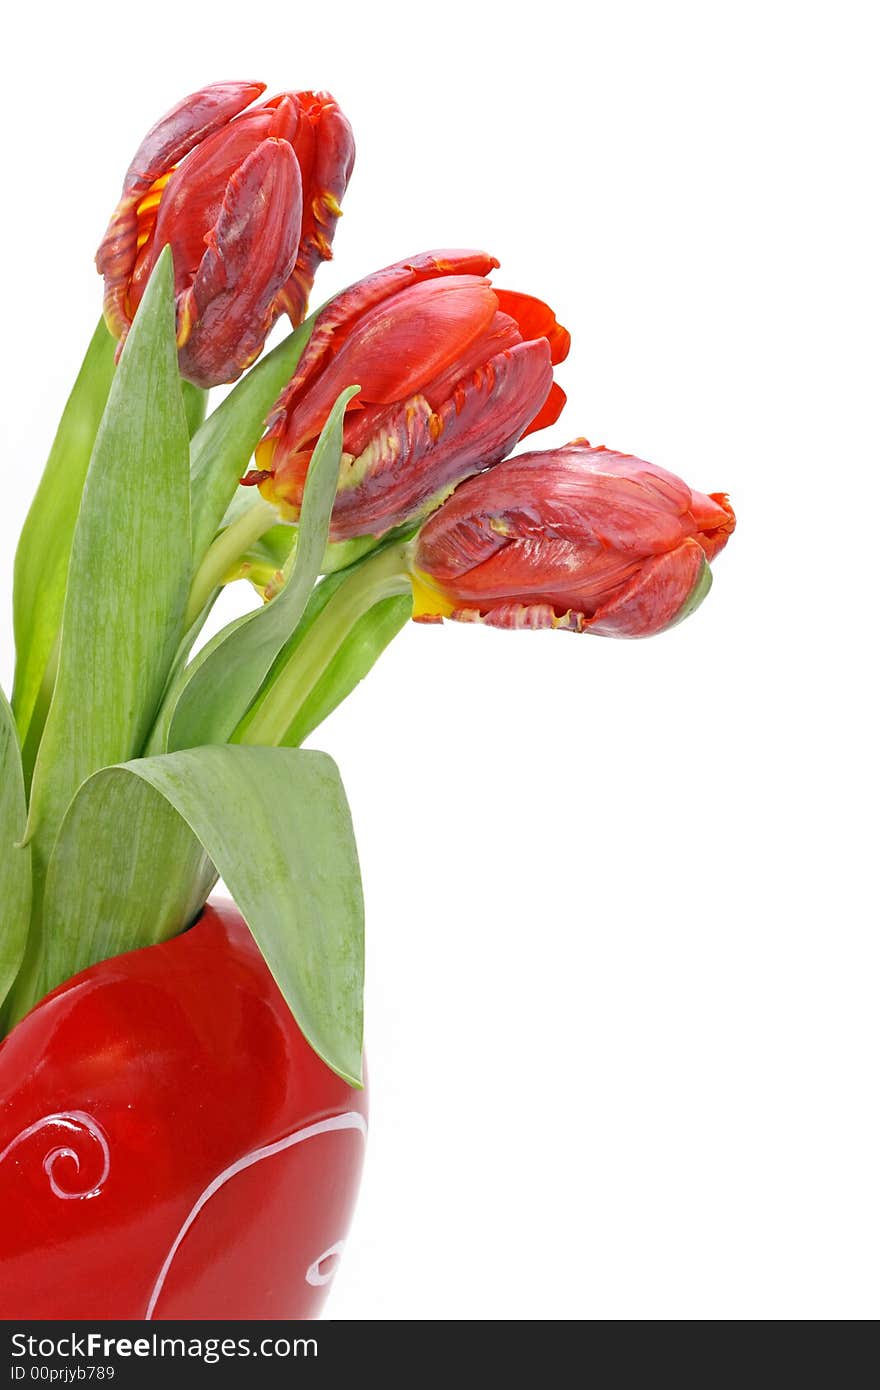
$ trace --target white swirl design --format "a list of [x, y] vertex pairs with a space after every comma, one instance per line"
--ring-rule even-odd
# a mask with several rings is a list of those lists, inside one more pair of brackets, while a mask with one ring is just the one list
[[[345, 1240], [340, 1240], [335, 1243], [311, 1264], [306, 1273], [306, 1282], [315, 1287], [321, 1287], [331, 1282], [335, 1272], [337, 1264], [345, 1245]], [[330, 1264], [328, 1269], [322, 1269], [322, 1266]]]
[[[83, 1200], [97, 1196], [110, 1173], [110, 1154], [107, 1136], [99, 1123], [85, 1111], [64, 1111], [48, 1115], [35, 1122], [20, 1133], [0, 1152], [0, 1165], [15, 1150], [30, 1138], [52, 1127], [62, 1129], [67, 1142], [50, 1149], [43, 1158], [43, 1169], [47, 1176], [52, 1194], [61, 1200]], [[62, 1186], [56, 1174], [56, 1165], [60, 1159], [72, 1159], [77, 1175], [81, 1170], [81, 1155], [71, 1144], [85, 1137], [97, 1145], [102, 1157], [102, 1170], [97, 1180], [85, 1190], [70, 1190], [69, 1186]]]
[[[199, 1196], [179, 1230], [162, 1266], [150, 1297], [144, 1319], [151, 1320], [172, 1264], [183, 1241], [200, 1213], [217, 1191], [238, 1174], [259, 1162], [314, 1137], [339, 1130], [358, 1130], [365, 1138], [367, 1131], [366, 1121], [360, 1112], [346, 1112], [307, 1126], [280, 1140], [257, 1149], [237, 1160], [218, 1175]], [[337, 1254], [342, 1245], [341, 1241], [310, 1267], [306, 1277], [310, 1284], [328, 1283], [332, 1275], [332, 1269], [324, 1278], [317, 1270], [317, 1266], [330, 1255]], [[314, 1269], [318, 1278], [308, 1278]]]

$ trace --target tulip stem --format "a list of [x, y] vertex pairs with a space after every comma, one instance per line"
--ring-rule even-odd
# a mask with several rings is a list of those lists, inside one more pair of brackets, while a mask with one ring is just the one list
[[209, 547], [193, 580], [184, 623], [184, 630], [188, 630], [207, 604], [213, 591], [225, 583], [244, 553], [279, 521], [278, 511], [260, 496], [254, 503], [218, 535]]
[[383, 549], [360, 564], [340, 586], [305, 633], [275, 677], [262, 699], [242, 722], [232, 740], [243, 744], [277, 746], [282, 744], [297, 715], [358, 621], [377, 604], [388, 598], [409, 593], [411, 589], [407, 544], [396, 543]]

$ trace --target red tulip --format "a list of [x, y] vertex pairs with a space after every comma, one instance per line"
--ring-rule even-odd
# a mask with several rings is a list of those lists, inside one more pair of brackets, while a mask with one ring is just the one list
[[703, 495], [663, 469], [633, 457], [578, 442], [560, 449], [514, 457], [464, 483], [424, 526], [416, 542], [414, 558], [415, 618], [435, 622], [445, 617], [511, 628], [560, 628], [620, 637], [651, 636], [686, 616], [704, 597], [712, 580], [708, 562], [724, 547], [736, 524], [726, 494]]
[[124, 342], [157, 256], [166, 244], [172, 247], [176, 280], [178, 339], [182, 374], [204, 387], [234, 380], [260, 353], [267, 334], [281, 312], [287, 312], [295, 325], [302, 321], [317, 264], [329, 256], [334, 227], [353, 164], [354, 146], [350, 125], [327, 93], [287, 93], [245, 110], [264, 90], [263, 83], [216, 83], [184, 99], [154, 126], [142, 143], [126, 175], [121, 198], [95, 259], [105, 282], [104, 313], [110, 331]]
[[248, 475], [291, 521], [298, 517], [312, 449], [332, 404], [345, 385], [359, 384], [362, 390], [349, 406], [345, 425], [343, 467], [330, 533], [334, 540], [382, 533], [410, 519], [425, 515], [462, 479], [502, 458], [524, 434], [556, 421], [566, 397], [552, 378], [552, 365], [566, 357], [570, 337], [545, 304], [526, 295], [495, 289], [485, 277], [498, 262], [481, 251], [423, 253], [370, 276], [336, 298], [319, 317], [307, 349], [257, 451], [258, 470]]

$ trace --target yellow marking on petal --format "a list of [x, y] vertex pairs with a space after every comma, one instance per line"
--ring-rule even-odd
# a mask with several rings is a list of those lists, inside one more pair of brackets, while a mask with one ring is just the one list
[[300, 507], [274, 492], [270, 497], [265, 489], [265, 485], [261, 485], [260, 490], [265, 499], [270, 501], [277, 508], [280, 520], [286, 523], [297, 523], [300, 518]]
[[177, 310], [177, 335], [176, 339], [178, 349], [184, 347], [190, 338], [197, 316], [195, 297], [190, 288], [179, 298]]
[[441, 416], [437, 413], [432, 413], [428, 421], [429, 432], [433, 441], [436, 442], [442, 434], [444, 427], [444, 422]]
[[343, 451], [341, 455], [338, 490], [342, 490], [358, 486], [363, 480], [363, 474], [357, 469], [358, 458], [351, 453]]
[[152, 236], [155, 226], [159, 206], [166, 186], [175, 170], [173, 169], [157, 179], [140, 201], [136, 204], [135, 213], [138, 226], [137, 249], [140, 250]]
[[454, 611], [455, 605], [429, 583], [421, 573], [414, 570], [411, 574], [413, 597], [413, 616], [416, 620], [431, 617], [449, 618]]
[[320, 200], [329, 213], [336, 218], [341, 217], [342, 213], [342, 209], [336, 197], [331, 192], [325, 192], [321, 196]]
[[270, 475], [261, 480], [258, 485], [259, 491], [264, 500], [276, 507], [281, 521], [292, 523], [298, 522], [300, 515], [300, 510], [299, 506], [289, 501], [277, 487], [275, 475]]
[[265, 586], [263, 590], [263, 597], [264, 603], [270, 602], [281, 590], [284, 586], [285, 580], [284, 575], [282, 570], [276, 569], [268, 583]]
[[257, 445], [255, 451], [255, 461], [258, 469], [272, 473], [277, 440], [270, 435], [263, 437]]
[[137, 215], [140, 216], [155, 209], [160, 202], [162, 194], [174, 171], [173, 169], [157, 179], [137, 205]]
[[506, 537], [513, 534], [513, 529], [507, 521], [500, 517], [491, 517], [489, 520], [489, 527], [495, 533], [501, 536]]

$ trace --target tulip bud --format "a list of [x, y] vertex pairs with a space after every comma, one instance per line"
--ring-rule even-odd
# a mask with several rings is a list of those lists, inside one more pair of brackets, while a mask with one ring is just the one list
[[307, 349], [257, 451], [258, 469], [247, 476], [289, 521], [298, 518], [312, 450], [332, 404], [345, 385], [358, 384], [361, 388], [346, 412], [341, 477], [330, 530], [333, 541], [376, 535], [427, 514], [464, 478], [500, 460], [524, 434], [557, 420], [565, 395], [553, 381], [552, 366], [566, 357], [570, 337], [545, 304], [528, 296], [494, 288], [486, 277], [498, 261], [479, 251], [425, 253], [382, 270], [341, 294], [319, 315]]
[[170, 244], [174, 261], [181, 374], [203, 388], [235, 380], [258, 354], [279, 313], [287, 312], [294, 326], [302, 321], [317, 264], [330, 256], [334, 226], [353, 163], [354, 149], [350, 126], [331, 97], [322, 93], [287, 93], [245, 110], [264, 89], [263, 83], [219, 83], [182, 100], [146, 135], [125, 177], [122, 196], [95, 259], [105, 283], [104, 312], [109, 330], [123, 342], [160, 251]]
[[464, 483], [424, 525], [415, 543], [413, 559], [414, 617], [421, 621], [439, 621], [445, 617], [509, 628], [558, 628], [618, 637], [648, 637], [679, 621], [699, 604], [712, 582], [708, 562], [723, 548], [736, 524], [726, 495], [697, 493], [672, 474], [640, 459], [578, 442], [564, 448], [514, 457]]

